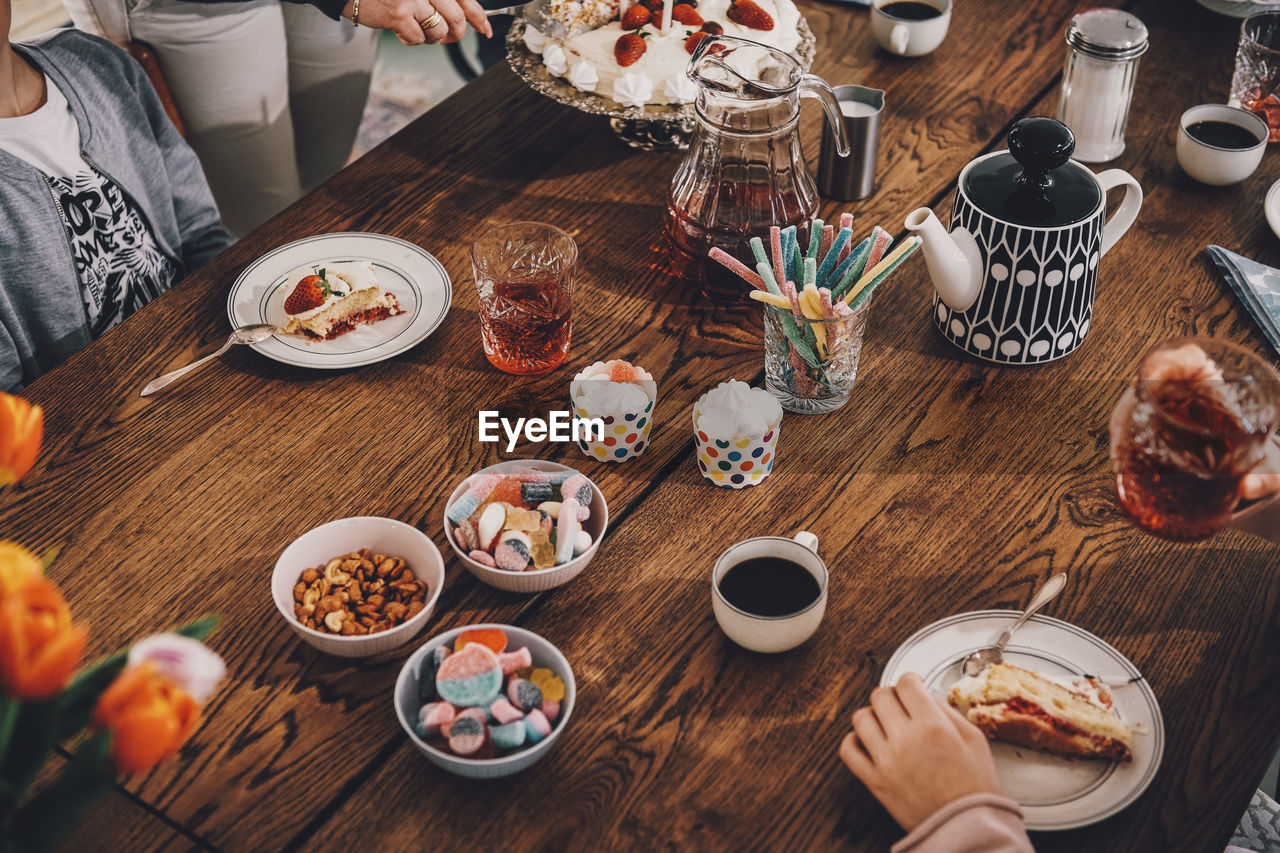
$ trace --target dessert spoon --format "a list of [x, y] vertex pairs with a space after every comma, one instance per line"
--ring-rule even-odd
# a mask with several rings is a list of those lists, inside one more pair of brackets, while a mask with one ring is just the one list
[[212, 353], [171, 372], [164, 374], [148, 383], [141, 391], [141, 396], [148, 396], [164, 388], [224, 353], [236, 344], [250, 344], [262, 341], [280, 332], [278, 327], [268, 324], [255, 324], [236, 328], [221, 347]]
[[1067, 577], [1066, 573], [1059, 573], [1051, 578], [1036, 594], [1018, 619], [1001, 633], [994, 645], [974, 652], [965, 658], [962, 665], [963, 674], [967, 676], [977, 676], [989, 665], [997, 664], [1003, 662], [1003, 651], [1013, 634], [1018, 629], [1036, 612], [1058, 595], [1066, 583]]

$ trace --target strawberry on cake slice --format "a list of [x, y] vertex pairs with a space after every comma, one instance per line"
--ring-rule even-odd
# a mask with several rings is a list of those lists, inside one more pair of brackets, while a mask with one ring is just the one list
[[395, 296], [382, 290], [372, 265], [367, 262], [341, 262], [304, 266], [289, 272], [284, 309], [288, 319], [284, 332], [303, 335], [310, 338], [329, 340], [350, 331], [358, 325], [374, 323], [387, 317], [403, 313]]

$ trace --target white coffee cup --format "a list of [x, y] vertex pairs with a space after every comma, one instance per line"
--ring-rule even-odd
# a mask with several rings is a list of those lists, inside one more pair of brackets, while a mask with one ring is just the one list
[[[1222, 186], [1238, 183], [1251, 175], [1261, 162], [1269, 137], [1269, 129], [1266, 121], [1256, 114], [1229, 105], [1207, 104], [1190, 108], [1181, 115], [1176, 141], [1176, 154], [1179, 164], [1190, 177], [1204, 184]], [[1242, 128], [1257, 140], [1251, 147], [1241, 149], [1217, 147], [1203, 142], [1191, 136], [1186, 128], [1203, 121], [1221, 122]]]
[[[824, 615], [827, 601], [829, 576], [827, 568], [817, 553], [818, 538], [813, 534], [803, 530], [792, 539], [770, 536], [747, 539], [728, 548], [718, 558], [712, 573], [712, 602], [714, 615], [720, 627], [733, 642], [752, 651], [770, 653], [786, 651], [803, 643], [816, 631]], [[747, 560], [761, 557], [775, 557], [795, 563], [809, 572], [818, 583], [820, 593], [812, 603], [798, 611], [780, 616], [762, 616], [739, 609], [727, 601], [720, 589], [721, 580], [731, 568]]]
[[899, 0], [872, 0], [871, 9], [872, 34], [881, 47], [897, 55], [908, 57], [922, 56], [931, 52], [941, 44], [948, 32], [952, 4], [951, 0], [915, 0], [940, 10], [941, 14], [924, 20], [896, 17], [883, 9]]

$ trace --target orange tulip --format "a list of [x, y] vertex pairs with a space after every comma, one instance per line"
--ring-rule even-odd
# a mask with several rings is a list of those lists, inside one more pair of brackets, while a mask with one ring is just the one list
[[0, 692], [18, 701], [48, 699], [58, 693], [66, 684], [79, 663], [88, 638], [85, 628], [72, 624], [70, 610], [56, 587], [42, 578], [35, 578], [0, 596]]
[[33, 580], [39, 579], [43, 572], [41, 561], [23, 547], [9, 541], [1, 541], [0, 546], [0, 598]]
[[100, 697], [93, 716], [94, 726], [111, 732], [110, 758], [116, 769], [124, 774], [146, 771], [165, 758], [176, 753], [196, 729], [200, 718], [200, 707], [193, 698], [160, 672], [153, 662], [145, 662], [124, 670]]
[[41, 444], [43, 429], [43, 414], [41, 409], [22, 398], [0, 392], [0, 486], [12, 485], [25, 477], [35, 463]]

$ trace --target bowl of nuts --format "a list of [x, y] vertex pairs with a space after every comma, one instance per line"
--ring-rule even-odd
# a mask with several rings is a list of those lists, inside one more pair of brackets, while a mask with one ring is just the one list
[[271, 588], [276, 607], [303, 641], [324, 652], [344, 657], [365, 657], [385, 652], [408, 642], [424, 628], [444, 585], [445, 573], [442, 557], [431, 539], [411, 525], [392, 519], [376, 517], [355, 517], [333, 521], [308, 531], [286, 548], [275, 565]]

